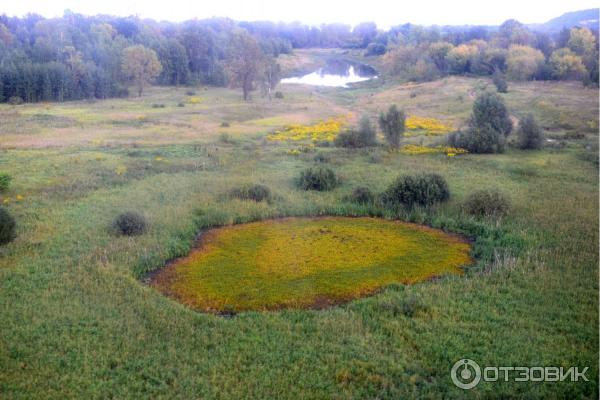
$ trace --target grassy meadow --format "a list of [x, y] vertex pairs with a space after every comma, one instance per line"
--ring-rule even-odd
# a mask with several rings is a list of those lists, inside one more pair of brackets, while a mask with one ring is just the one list
[[[0, 170], [13, 176], [12, 186], [0, 199], [18, 221], [18, 238], [0, 249], [0, 399], [69, 398], [292, 398], [598, 398], [598, 90], [567, 82], [511, 82], [508, 93], [502, 95], [515, 118], [532, 111], [551, 140], [542, 151], [510, 150], [496, 155], [401, 154], [381, 146], [365, 150], [310, 146], [295, 141], [269, 141], [268, 136], [291, 124], [304, 125], [342, 116], [351, 125], [365, 112], [373, 117], [394, 102], [410, 116], [433, 118], [454, 129], [464, 125], [476, 94], [492, 84], [485, 78], [453, 77], [421, 84], [376, 80], [348, 89], [281, 85], [284, 99], [241, 101], [241, 92], [222, 88], [151, 88], [140, 98], [23, 105], [0, 105]], [[197, 233], [207, 228], [278, 217], [323, 215], [383, 217], [421, 223], [471, 237], [476, 264], [461, 276], [453, 275], [411, 285], [392, 285], [375, 295], [326, 309], [291, 309], [267, 312], [241, 312], [231, 319], [199, 312], [163, 295], [145, 282], [146, 274], [189, 252]], [[429, 209], [383, 211], [345, 200], [355, 187], [364, 186], [381, 193], [400, 173], [437, 172], [449, 180], [451, 201]], [[483, 366], [588, 366], [588, 382], [483, 382], [468, 392], [453, 386], [449, 369], [460, 358], [471, 358]], [[464, 214], [461, 202], [476, 189], [498, 187], [509, 195], [512, 205], [507, 217], [499, 219], [477, 219]], [[330, 192], [300, 191], [293, 183], [300, 170], [316, 164], [315, 155], [341, 177], [343, 183]], [[141, 212], [149, 221], [148, 233], [134, 237], [115, 236], [109, 227], [116, 215], [129, 209]], [[252, 182], [268, 186], [274, 194], [271, 202], [253, 202], [223, 196], [232, 189]], [[441, 135], [410, 135], [405, 144], [441, 144]]]

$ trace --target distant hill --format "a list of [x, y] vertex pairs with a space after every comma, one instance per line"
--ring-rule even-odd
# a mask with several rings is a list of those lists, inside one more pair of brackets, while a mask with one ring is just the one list
[[533, 30], [547, 32], [554, 32], [559, 31], [564, 28], [570, 28], [575, 26], [592, 28], [593, 29], [598, 29], [600, 8], [591, 9], [569, 12], [541, 24], [529, 24], [528, 27]]

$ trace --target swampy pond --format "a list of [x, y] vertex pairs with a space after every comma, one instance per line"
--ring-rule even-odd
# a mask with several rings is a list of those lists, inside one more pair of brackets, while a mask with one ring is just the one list
[[372, 67], [365, 64], [352, 62], [340, 59], [328, 60], [324, 66], [308, 74], [281, 79], [281, 83], [288, 84], [304, 84], [316, 86], [339, 87], [346, 87], [350, 84], [377, 78], [377, 71]]

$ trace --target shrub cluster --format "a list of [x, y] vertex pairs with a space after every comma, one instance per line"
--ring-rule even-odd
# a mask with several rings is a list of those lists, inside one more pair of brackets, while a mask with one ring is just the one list
[[145, 217], [139, 213], [134, 211], [127, 211], [117, 216], [113, 223], [114, 229], [120, 234], [128, 236], [140, 235], [146, 232], [147, 228], [147, 223]]
[[11, 180], [12, 182], [12, 178], [9, 174], [0, 172], [0, 192], [4, 192], [4, 191], [8, 190]]
[[349, 197], [349, 200], [355, 203], [362, 204], [370, 204], [374, 202], [375, 197], [371, 190], [365, 187], [356, 187], [353, 191]]
[[424, 206], [428, 206], [435, 203], [447, 201], [450, 196], [448, 185], [446, 181], [442, 176], [432, 173], [427, 174], [405, 175], [398, 177], [388, 188], [382, 195], [382, 201], [385, 206], [394, 206], [403, 205], [408, 207], [412, 207], [416, 205]]
[[506, 215], [510, 207], [510, 200], [505, 194], [496, 189], [485, 189], [472, 192], [465, 201], [463, 207], [466, 212], [471, 215], [488, 217], [493, 216], [501, 216]]
[[230, 197], [245, 200], [252, 200], [258, 202], [266, 200], [268, 201], [271, 197], [271, 193], [270, 188], [266, 186], [261, 184], [255, 184], [251, 185], [246, 185], [241, 187], [235, 188], [230, 192]]
[[473, 153], [497, 153], [503, 151], [506, 143], [506, 137], [512, 132], [512, 122], [510, 119], [508, 111], [501, 97], [495, 93], [482, 93], [474, 102], [472, 114], [469, 121], [468, 128], [463, 132], [458, 132], [449, 136], [448, 143], [453, 147], [464, 148]]
[[339, 147], [358, 148], [363, 147], [374, 146], [376, 143], [376, 132], [367, 116], [364, 116], [360, 119], [358, 129], [349, 129], [338, 134], [335, 139], [335, 145]]
[[333, 170], [323, 167], [317, 167], [313, 168], [308, 168], [302, 171], [296, 181], [297, 187], [301, 189], [306, 190], [328, 191], [336, 187], [339, 182]]
[[16, 224], [15, 220], [5, 207], [0, 206], [0, 245], [2, 245], [11, 242], [16, 236], [15, 229], [16, 231]]

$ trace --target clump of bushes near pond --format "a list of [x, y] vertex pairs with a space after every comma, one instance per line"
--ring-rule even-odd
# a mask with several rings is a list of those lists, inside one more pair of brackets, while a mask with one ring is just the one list
[[447, 182], [441, 175], [433, 173], [428, 174], [406, 175], [402, 175], [395, 180], [381, 196], [381, 201], [383, 205], [388, 207], [403, 206], [410, 208], [414, 206], [429, 206], [440, 202], [444, 202], [448, 200], [450, 196], [450, 192]]
[[14, 217], [10, 214], [6, 208], [0, 206], [0, 245], [6, 244], [12, 241], [16, 236], [16, 223]]
[[115, 231], [119, 234], [126, 236], [133, 236], [140, 235], [146, 232], [148, 227], [145, 217], [141, 214], [135, 211], [126, 211], [117, 216], [113, 222], [113, 227]]
[[482, 217], [498, 217], [506, 215], [510, 207], [510, 201], [506, 194], [496, 189], [484, 189], [473, 192], [468, 196], [463, 205], [465, 212], [471, 215]]
[[235, 188], [230, 191], [230, 197], [242, 200], [250, 200], [258, 202], [271, 200], [271, 193], [270, 188], [266, 186], [261, 184], [254, 184], [252, 185], [244, 185], [240, 187]]
[[314, 167], [312, 168], [308, 168], [302, 171], [296, 181], [296, 186], [303, 190], [307, 190], [326, 191], [331, 190], [339, 184], [339, 180], [338, 178], [332, 169], [324, 167]]
[[372, 191], [368, 188], [364, 187], [356, 187], [353, 191], [348, 198], [351, 202], [359, 204], [372, 204], [376, 197]]

